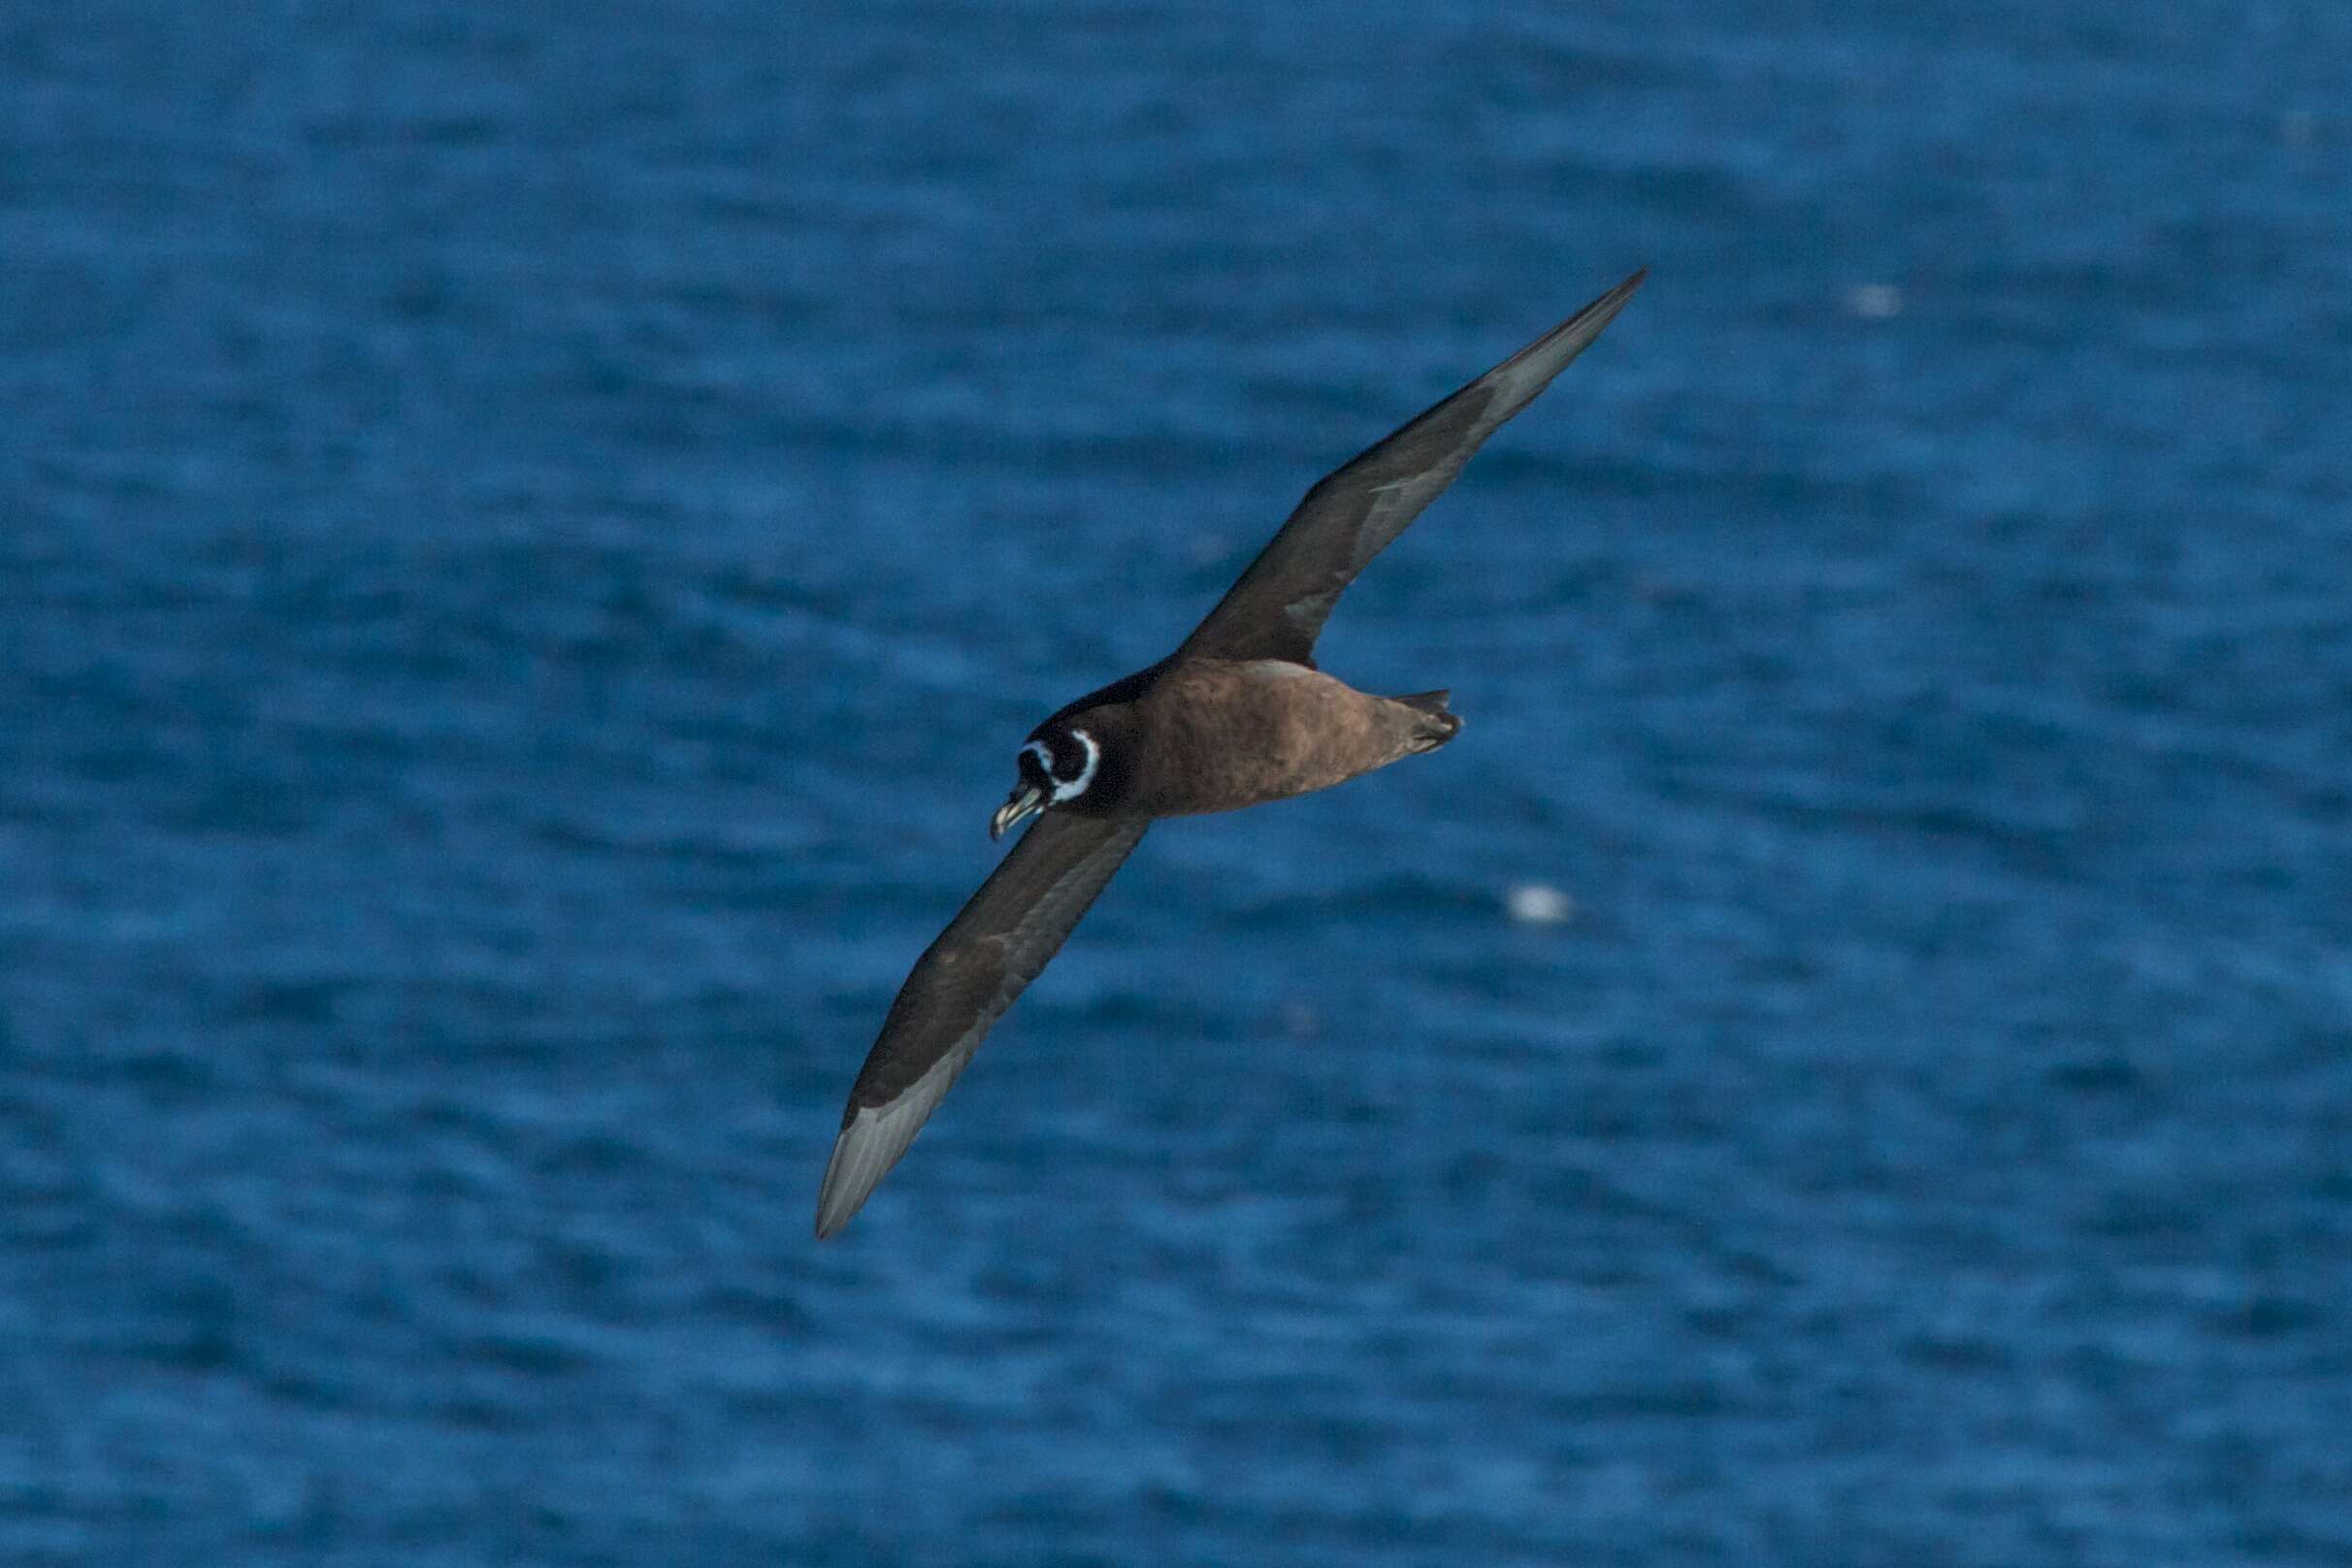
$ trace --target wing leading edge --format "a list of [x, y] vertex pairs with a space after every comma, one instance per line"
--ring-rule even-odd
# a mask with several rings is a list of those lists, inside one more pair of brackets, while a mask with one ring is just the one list
[[898, 993], [855, 1083], [821, 1188], [816, 1223], [818, 1237], [829, 1237], [846, 1224], [910, 1144], [996, 1022], [1046, 965], [1140, 839], [1149, 822], [1048, 812], [1032, 825], [915, 965]]
[[1644, 268], [1515, 354], [1368, 448], [1314, 485], [1275, 537], [1188, 638], [1177, 655], [1244, 660], [1267, 658], [1311, 664], [1313, 646], [1341, 592], [1448, 486], [1487, 437], [1526, 406], [1612, 322], [1647, 277]]

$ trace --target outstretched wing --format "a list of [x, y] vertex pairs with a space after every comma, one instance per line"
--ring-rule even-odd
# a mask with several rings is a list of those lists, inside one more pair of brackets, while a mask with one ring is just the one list
[[899, 992], [854, 1085], [821, 1190], [815, 1228], [820, 1239], [833, 1234], [853, 1216], [922, 1127], [992, 1027], [1048, 963], [1142, 836], [1148, 821], [1091, 818], [1049, 810], [1029, 830], [915, 965]]
[[1187, 640], [1177, 655], [1241, 660], [1275, 659], [1310, 664], [1313, 647], [1337, 598], [1364, 567], [1446, 488], [1487, 437], [1536, 397], [1618, 313], [1647, 275], [1645, 268], [1554, 329], [1319, 481], [1261, 553]]

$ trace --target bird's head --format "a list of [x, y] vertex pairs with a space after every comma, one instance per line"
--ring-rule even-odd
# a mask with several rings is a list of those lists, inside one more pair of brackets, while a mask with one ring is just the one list
[[991, 838], [1000, 838], [1005, 832], [1036, 812], [1079, 800], [1097, 782], [1104, 750], [1096, 735], [1097, 726], [1090, 726], [1083, 715], [1072, 719], [1055, 718], [1039, 726], [1025, 742], [1017, 757], [1018, 781], [1002, 806], [997, 809], [991, 821]]

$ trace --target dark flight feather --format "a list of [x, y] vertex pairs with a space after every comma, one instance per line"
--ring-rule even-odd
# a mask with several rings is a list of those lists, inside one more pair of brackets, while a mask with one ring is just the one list
[[1647, 276], [1644, 269], [1544, 336], [1395, 431], [1314, 485], [1280, 531], [1180, 648], [1174, 658], [1279, 659], [1311, 665], [1314, 645], [1339, 595], [1453, 480], [1486, 438], [1535, 398], [1616, 317]]
[[816, 1233], [827, 1237], [847, 1222], [904, 1151], [995, 1023], [1043, 968], [1143, 834], [1148, 819], [1104, 819], [1050, 811], [1034, 822], [922, 958], [904, 981], [855, 1084], [821, 1190]]

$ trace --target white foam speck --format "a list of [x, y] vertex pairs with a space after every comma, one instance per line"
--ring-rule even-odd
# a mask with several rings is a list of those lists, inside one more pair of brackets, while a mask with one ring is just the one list
[[1846, 305], [1851, 313], [1864, 319], [1878, 320], [1890, 318], [1900, 313], [1904, 305], [1902, 293], [1897, 286], [1887, 283], [1867, 283], [1849, 289], [1846, 296]]
[[1202, 567], [1215, 565], [1226, 558], [1231, 551], [1232, 541], [1223, 534], [1203, 531], [1192, 534], [1188, 540], [1191, 555], [1195, 564]]
[[1575, 901], [1562, 890], [1543, 883], [1520, 883], [1510, 888], [1506, 897], [1506, 909], [1512, 919], [1526, 924], [1556, 925], [1568, 923], [1575, 915]]
[[1323, 1031], [1323, 1021], [1321, 1014], [1309, 1003], [1299, 998], [1289, 998], [1282, 1003], [1280, 1009], [1280, 1022], [1286, 1033], [1297, 1040], [1306, 1041], [1320, 1038]]

